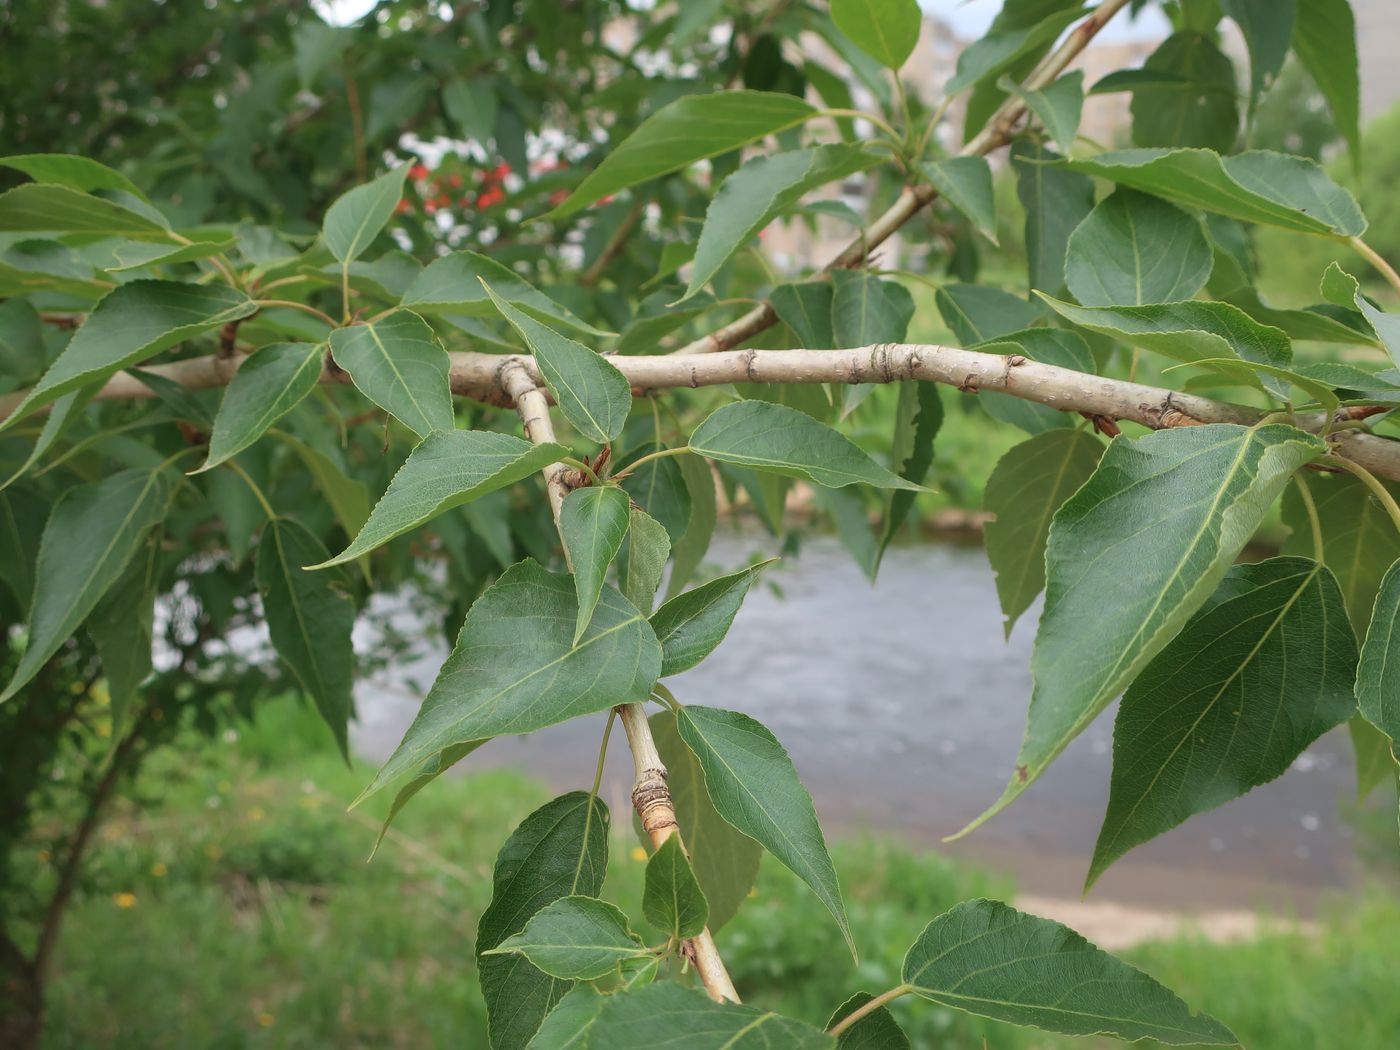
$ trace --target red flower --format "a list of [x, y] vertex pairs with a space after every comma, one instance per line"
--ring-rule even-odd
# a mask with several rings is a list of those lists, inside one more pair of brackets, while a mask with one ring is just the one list
[[424, 203], [424, 209], [428, 214], [432, 214], [436, 212], [438, 207], [437, 203], [433, 200], [429, 200]]
[[463, 181], [462, 177], [459, 173], [454, 173], [449, 176], [447, 181], [449, 186], [454, 189], [462, 188]]
[[420, 163], [410, 167], [409, 172], [409, 176], [417, 181], [428, 177], [429, 171], [427, 167]]
[[412, 209], [412, 204], [407, 198], [399, 200], [394, 211], [398, 214], [404, 214], [410, 212]]

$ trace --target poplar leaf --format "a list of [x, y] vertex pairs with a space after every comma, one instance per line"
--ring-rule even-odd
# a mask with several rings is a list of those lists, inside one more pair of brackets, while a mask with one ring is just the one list
[[301, 402], [316, 387], [322, 372], [321, 345], [306, 343], [282, 343], [261, 347], [243, 363], [228, 384], [215, 419], [206, 461], [195, 473], [209, 470], [238, 454], [259, 439], [270, 426]]
[[408, 170], [408, 165], [400, 165], [392, 170], [365, 184], [350, 189], [331, 204], [324, 218], [322, 235], [327, 247], [339, 262], [347, 264], [362, 255], [389, 221], [403, 194], [403, 186]]
[[378, 320], [337, 329], [330, 334], [330, 347], [336, 364], [350, 374], [356, 388], [422, 438], [437, 430], [450, 430], [456, 425], [450, 383], [450, 358], [427, 323], [412, 311], [398, 310]]
[[617, 971], [622, 961], [646, 954], [647, 950], [628, 928], [626, 917], [616, 906], [589, 896], [573, 895], [551, 902], [531, 917], [521, 932], [508, 938], [495, 948], [484, 951], [482, 955], [521, 954], [545, 974], [564, 980], [597, 980]]
[[678, 836], [673, 834], [657, 849], [648, 862], [644, 879], [643, 914], [653, 927], [672, 938], [682, 939], [696, 936], [705, 928], [708, 920], [708, 904]]
[[575, 643], [581, 637], [588, 625], [602, 590], [607, 569], [618, 553], [628, 529], [630, 501], [625, 492], [615, 487], [591, 486], [570, 491], [562, 503], [559, 521], [559, 531], [571, 564], [578, 600], [577, 620], [574, 635]]

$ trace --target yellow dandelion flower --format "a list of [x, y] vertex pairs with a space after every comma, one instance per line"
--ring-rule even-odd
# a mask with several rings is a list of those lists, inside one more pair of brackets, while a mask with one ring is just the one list
[[135, 907], [137, 903], [137, 897], [133, 894], [129, 892], [121, 892], [113, 894], [112, 899], [115, 905], [122, 909], [129, 909]]
[[631, 859], [639, 862], [648, 860], [648, 852], [643, 848], [639, 846], [633, 848], [631, 852]]
[[164, 878], [168, 873], [168, 868], [166, 864], [161, 862], [156, 862], [151, 869], [151, 874], [158, 878]]
[[273, 1026], [276, 1020], [275, 1015], [265, 1011], [257, 1013], [255, 1019], [259, 1026], [266, 1028]]

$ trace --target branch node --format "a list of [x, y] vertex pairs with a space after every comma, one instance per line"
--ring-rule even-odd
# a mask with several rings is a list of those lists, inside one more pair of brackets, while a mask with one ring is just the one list
[[638, 775], [632, 793], [633, 805], [648, 836], [657, 842], [657, 836], [665, 829], [674, 829], [677, 825], [672, 798], [668, 787], [666, 770], [657, 768], [646, 768]]

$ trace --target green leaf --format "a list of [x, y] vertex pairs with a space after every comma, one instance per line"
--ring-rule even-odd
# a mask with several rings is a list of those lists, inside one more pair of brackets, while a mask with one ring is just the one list
[[473, 83], [458, 78], [446, 84], [442, 91], [443, 107], [449, 119], [455, 123], [466, 138], [477, 143], [485, 149], [494, 137], [499, 107], [495, 93], [488, 82]]
[[1276, 308], [1264, 302], [1254, 287], [1244, 285], [1220, 297], [1225, 301], [1243, 310], [1260, 323], [1281, 329], [1293, 340], [1341, 343], [1349, 346], [1362, 345], [1380, 346], [1379, 341], [1361, 314], [1351, 306], [1340, 308], [1324, 303], [1298, 309]]
[[691, 513], [684, 529], [672, 544], [672, 568], [667, 584], [666, 599], [676, 596], [690, 582], [709, 548], [716, 524], [718, 512], [714, 478], [708, 463], [696, 456], [681, 456], [675, 458], [691, 502]]
[[935, 292], [935, 303], [944, 321], [963, 345], [970, 346], [987, 342], [1008, 333], [1029, 328], [1046, 316], [1043, 308], [1000, 289], [979, 285], [947, 283]]
[[570, 196], [544, 217], [553, 220], [564, 218], [609, 195], [669, 173], [679, 171], [700, 160], [724, 154], [762, 138], [799, 125], [816, 114], [817, 109], [791, 94], [742, 90], [683, 96], [648, 117], [634, 132], [612, 150]]
[[565, 980], [597, 980], [617, 971], [622, 960], [642, 956], [648, 952], [628, 928], [625, 914], [613, 905], [589, 896], [575, 895], [553, 901], [530, 918], [522, 931], [481, 954], [492, 955], [517, 953], [523, 955], [536, 967], [550, 976]]
[[1208, 1015], [1193, 1013], [1181, 999], [1147, 975], [1099, 949], [1072, 930], [1054, 921], [1022, 913], [1000, 902], [980, 899], [961, 903], [930, 922], [909, 951], [903, 963], [903, 980], [917, 994], [947, 1006], [985, 1017], [1072, 1035], [1111, 1034], [1130, 1041], [1149, 1037], [1171, 1045], [1235, 1045], [1238, 1041], [1231, 1031]]
[[[272, 434], [295, 451], [302, 460], [331, 509], [337, 521], [347, 538], [356, 536], [369, 518], [370, 508], [368, 489], [363, 482], [347, 476], [337, 464], [326, 455], [289, 434], [273, 429]], [[364, 571], [368, 579], [367, 566]]]
[[60, 185], [27, 183], [0, 194], [0, 232], [44, 233], [53, 235], [78, 234], [170, 242], [175, 239], [166, 222], [150, 209], [138, 211], [113, 201], [83, 193]]
[[[882, 1006], [864, 1016], [838, 1037], [837, 1050], [912, 1050], [911, 1043], [886, 1007]], [[852, 996], [838, 1008], [825, 1025], [828, 1030], [859, 1008], [870, 1002], [874, 997], [868, 993], [861, 992]]]
[[254, 313], [257, 305], [247, 296], [224, 285], [205, 286], [158, 280], [138, 280], [117, 287], [97, 304], [44, 376], [7, 418], [0, 422], [0, 431], [70, 391], [105, 380], [112, 375], [190, 337]]
[[583, 436], [600, 444], [608, 444], [621, 433], [631, 406], [630, 384], [617, 368], [585, 346], [558, 333], [543, 323], [516, 309], [499, 297], [483, 280], [482, 285], [499, 312], [516, 330], [530, 347], [543, 378], [565, 417]]
[[708, 920], [708, 904], [678, 836], [672, 835], [654, 853], [647, 864], [642, 905], [645, 918], [656, 929], [673, 938], [682, 939], [696, 936], [705, 928]]
[[1359, 283], [1356, 278], [1344, 270], [1335, 260], [1327, 265], [1320, 283], [1320, 293], [1329, 303], [1346, 308], [1352, 308], [1360, 291]]
[[692, 434], [689, 447], [698, 454], [717, 460], [796, 478], [833, 488], [861, 482], [879, 487], [923, 491], [923, 487], [896, 476], [878, 464], [842, 434], [795, 409], [766, 401], [748, 400], [729, 404], [714, 411]]
[[401, 304], [423, 314], [438, 315], [448, 314], [474, 318], [496, 317], [497, 313], [483, 285], [484, 281], [505, 301], [540, 321], [560, 324], [585, 334], [600, 336], [608, 334], [583, 321], [569, 310], [542, 293], [508, 267], [492, 259], [471, 251], [457, 251], [435, 259], [420, 271], [403, 293]]
[[548, 572], [529, 559], [510, 567], [470, 607], [454, 647], [401, 743], [356, 803], [418, 768], [430, 756], [453, 746], [498, 735], [525, 733], [619, 704], [646, 700], [660, 675], [661, 649], [644, 617], [614, 589], [605, 587], [587, 631], [576, 646], [572, 640], [578, 605], [572, 578]]
[[672, 542], [676, 543], [687, 530], [692, 519], [692, 500], [684, 474], [677, 461], [686, 457], [652, 458], [622, 480], [621, 485], [639, 507], [663, 526]]
[[1114, 439], [1092, 477], [1056, 512], [1046, 552], [1047, 594], [1032, 658], [1034, 686], [1026, 731], [1014, 773], [1001, 798], [960, 835], [1002, 810], [1039, 776], [1059, 752], [1160, 652], [1212, 593], [1297, 468], [1321, 453], [1326, 445], [1318, 438], [1279, 423], [1251, 428], [1230, 424], [1214, 424], [1154, 432], [1136, 440]]
[[836, 348], [831, 316], [834, 287], [826, 282], [803, 282], [776, 286], [770, 296], [770, 302], [779, 318], [793, 330], [800, 346], [810, 349], [829, 349]]
[[832, 0], [831, 17], [839, 30], [863, 51], [891, 70], [898, 71], [913, 52], [921, 31], [923, 14], [916, 0]]
[[1067, 243], [1072, 233], [1094, 208], [1094, 186], [1092, 180], [1082, 175], [1052, 166], [1049, 162], [1059, 159], [1053, 151], [1025, 140], [1018, 140], [1011, 148], [1012, 166], [1016, 172], [1018, 197], [1026, 214], [1025, 231], [1029, 287], [1059, 296], [1065, 287], [1065, 270]]
[[385, 492], [347, 549], [314, 569], [347, 562], [428, 521], [440, 513], [517, 482], [566, 455], [568, 450], [557, 444], [536, 445], [515, 436], [485, 431], [447, 430], [433, 432], [417, 446], [391, 480]]
[[1181, 76], [1187, 83], [1183, 91], [1135, 93], [1131, 104], [1133, 143], [1145, 147], [1207, 147], [1223, 153], [1231, 151], [1238, 135], [1240, 119], [1234, 65], [1207, 33], [1184, 30], [1171, 35], [1145, 60], [1144, 69]]
[[545, 1017], [538, 1030], [528, 1044], [529, 1050], [585, 1050], [591, 1029], [606, 1000], [591, 984], [576, 984]]
[[1345, 236], [1359, 235], [1367, 228], [1365, 220], [1351, 195], [1331, 180], [1320, 166], [1305, 158], [1259, 150], [1223, 157], [1208, 149], [1132, 149], [1061, 162], [1069, 170], [1102, 178], [1191, 207], [1258, 224], [1274, 226], [1299, 232]]
[[12, 298], [0, 304], [0, 375], [25, 382], [39, 375], [47, 362], [42, 321], [38, 312], [28, 299]]
[[261, 347], [242, 364], [229, 383], [215, 418], [207, 459], [197, 473], [211, 469], [238, 454], [259, 439], [270, 426], [301, 402], [316, 387], [322, 372], [321, 345], [306, 343], [282, 343]]
[[34, 587], [28, 627], [28, 644], [0, 701], [8, 700], [24, 687], [88, 616], [109, 588], [119, 579], [151, 529], [163, 520], [174, 488], [166, 470], [132, 469], [112, 474], [99, 481], [68, 488], [54, 506], [43, 532], [34, 572]]
[[997, 230], [995, 196], [991, 169], [987, 160], [979, 155], [926, 162], [920, 166], [922, 171], [944, 200], [964, 216], [993, 244], [999, 244]]
[[727, 633], [753, 581], [761, 570], [771, 564], [771, 560], [713, 580], [673, 597], [651, 616], [650, 622], [662, 647], [662, 677], [668, 677], [696, 666], [718, 646]]
[[408, 310], [397, 310], [383, 318], [333, 331], [329, 340], [335, 364], [350, 374], [356, 388], [422, 438], [437, 430], [450, 430], [456, 425], [450, 382], [450, 359], [430, 327], [422, 318]]
[[488, 1012], [490, 1044], [493, 1050], [524, 1050], [552, 1007], [564, 997], [572, 983], [549, 977], [520, 956], [489, 956], [481, 954], [499, 946], [507, 937], [522, 930], [530, 918], [552, 902], [571, 895], [596, 896], [602, 889], [608, 861], [609, 819], [607, 807], [598, 799], [582, 791], [562, 795], [530, 814], [508, 838], [495, 863], [491, 904], [482, 915], [477, 930], [476, 946], [479, 975]]
[[664, 982], [609, 997], [591, 1030], [588, 1046], [602, 1050], [653, 1050], [660, 1046], [675, 1050], [834, 1050], [835, 1039], [804, 1023], [752, 1007], [711, 1001], [704, 993], [670, 982]]
[[105, 190], [114, 190], [127, 193], [144, 200], [144, 194], [129, 178], [117, 171], [95, 160], [75, 154], [38, 154], [14, 155], [0, 158], [0, 166], [23, 172], [36, 182], [62, 186], [83, 193]]
[[[1087, 343], [1079, 333], [1065, 329], [1047, 328], [1033, 328], [1001, 335], [991, 342], [975, 345], [978, 351], [1008, 355], [1019, 354], [1032, 360], [1074, 370], [1090, 375], [1097, 373], [1095, 359]], [[1018, 427], [1031, 434], [1075, 426], [1074, 418], [1069, 414], [1045, 405], [990, 390], [981, 392], [978, 399], [981, 406], [991, 417]]]
[[677, 713], [677, 730], [701, 765], [709, 797], [720, 815], [738, 830], [761, 843], [772, 855], [806, 882], [835, 919], [854, 958], [856, 954], [837, 879], [809, 794], [801, 783], [787, 753], [769, 730], [746, 714], [701, 706], [686, 706]]
[[236, 242], [233, 237], [214, 237], [195, 241], [184, 245], [172, 245], [134, 241], [119, 245], [113, 251], [118, 265], [104, 267], [104, 272], [115, 273], [205, 259], [232, 249]]
[[1357, 800], [1364, 803], [1381, 784], [1397, 784], [1397, 759], [1391, 738], [1377, 728], [1359, 712], [1348, 721], [1348, 729], [1354, 753], [1357, 785]]
[[351, 711], [354, 664], [351, 636], [355, 618], [354, 602], [345, 590], [346, 581], [337, 574], [315, 574], [301, 567], [324, 559], [328, 552], [314, 535], [292, 519], [278, 518], [268, 522], [258, 546], [256, 576], [272, 645], [311, 698], [335, 738], [343, 756], [349, 760], [347, 729]]
[[1032, 2], [1012, 2], [1005, 5], [984, 36], [967, 47], [959, 54], [955, 74], [946, 85], [945, 94], [952, 95], [1010, 70], [1021, 58], [1047, 46], [1072, 22], [1084, 12], [1078, 3], [1061, 0], [1032, 0]]
[[408, 165], [400, 165], [376, 179], [347, 191], [331, 204], [324, 217], [322, 238], [337, 261], [346, 264], [358, 258], [370, 245], [388, 223], [403, 194], [403, 186], [408, 170]]
[[1394, 363], [1400, 364], [1400, 315], [1386, 313], [1376, 308], [1362, 295], [1358, 292], [1355, 297], [1355, 304], [1367, 322], [1372, 326]]
[[996, 516], [983, 527], [987, 557], [996, 575], [997, 594], [1005, 619], [1005, 632], [1008, 638], [1016, 621], [1045, 586], [1045, 552], [1052, 520], [1059, 507], [1091, 477], [1103, 453], [1103, 444], [1091, 434], [1080, 430], [1051, 429], [1013, 447], [999, 460], [985, 487], [984, 508]]
[[1347, 143], [1354, 168], [1359, 169], [1361, 155], [1359, 67], [1357, 49], [1355, 19], [1349, 0], [1307, 0], [1297, 6], [1292, 42], [1293, 50], [1327, 101], [1334, 124]]
[[794, 207], [807, 192], [874, 167], [883, 158], [856, 146], [833, 144], [752, 158], [723, 180], [710, 203], [700, 235], [686, 292], [676, 302], [683, 302], [700, 292], [730, 258], [772, 220]]
[[25, 475], [57, 441], [72, 423], [79, 419], [97, 392], [97, 388], [89, 387], [73, 391], [60, 397], [53, 402], [34, 445], [25, 461], [10, 477], [0, 484], [0, 492]]
[[1251, 72], [1251, 110], [1257, 105], [1258, 99], [1273, 83], [1280, 71], [1289, 49], [1295, 23], [1296, 7], [1295, 0], [1220, 0], [1225, 13], [1236, 22], [1244, 36], [1250, 54]]
[[1208, 281], [1213, 267], [1213, 254], [1199, 220], [1162, 199], [1121, 188], [1100, 202], [1069, 238], [1066, 263], [1066, 279], [1070, 291], [1083, 307], [1137, 306], [1190, 300]]
[[1334, 575], [1311, 559], [1283, 557], [1231, 568], [1215, 592], [1125, 692], [1114, 727], [1114, 762], [1109, 802], [1086, 882], [1086, 891], [1115, 860], [1134, 847], [1283, 774], [1302, 751], [1325, 732], [1345, 722], [1355, 710], [1357, 646]]
[[1400, 743], [1400, 561], [1395, 561], [1387, 571], [1381, 583], [1361, 653], [1356, 678], [1356, 697], [1361, 715], [1390, 739], [1393, 754], [1400, 755], [1396, 748]]
[[879, 343], [902, 342], [914, 313], [914, 302], [908, 290], [896, 282], [874, 276], [866, 272], [841, 269], [832, 273], [834, 290], [831, 313], [834, 340], [837, 348], [870, 346]]
[[26, 484], [8, 491], [0, 490], [0, 577], [9, 587], [20, 610], [25, 611], [29, 609], [33, 592], [34, 574], [43, 532], [50, 508], [43, 496]]
[[763, 850], [758, 842], [737, 830], [721, 817], [711, 801], [704, 782], [703, 770], [695, 754], [679, 735], [674, 713], [666, 711], [652, 715], [649, 720], [657, 747], [668, 771], [667, 782], [670, 790], [678, 824], [683, 830], [692, 868], [708, 903], [708, 924], [712, 932], [718, 930], [736, 914], [755, 884]]
[[608, 567], [616, 556], [628, 529], [630, 501], [625, 492], [615, 487], [591, 486], [570, 491], [562, 503], [559, 521], [559, 531], [572, 568], [578, 600], [578, 610], [574, 638], [576, 643], [587, 627], [602, 590]]
[[415, 795], [449, 769], [488, 741], [478, 740], [448, 748], [430, 757], [396, 793], [370, 854], [371, 861], [377, 853], [393, 821]]
[[[900, 476], [921, 486], [933, 465], [935, 438], [944, 420], [944, 410], [936, 382], [907, 381], [900, 384], [891, 449], [891, 463]], [[916, 496], [911, 490], [900, 490], [888, 494], [875, 564], [876, 571], [895, 534], [904, 523], [913, 507]]]
[[645, 511], [635, 508], [630, 509], [626, 556], [623, 563], [620, 584], [624, 597], [645, 614], [650, 614], [654, 604], [655, 594], [659, 588], [670, 551], [670, 540], [665, 527]]
[[123, 574], [96, 605], [87, 620], [87, 630], [96, 645], [107, 682], [111, 716], [110, 738], [114, 743], [122, 738], [128, 723], [128, 716], [140, 685], [153, 670], [152, 652], [157, 574], [159, 569], [160, 551], [158, 543], [148, 540], [143, 551], [134, 556]]
[[1083, 75], [1082, 71], [1073, 71], [1060, 77], [1042, 89], [1023, 89], [1013, 77], [1002, 76], [996, 84], [1001, 90], [1015, 95], [1024, 101], [1062, 152], [1069, 153], [1077, 136], [1084, 102]]

